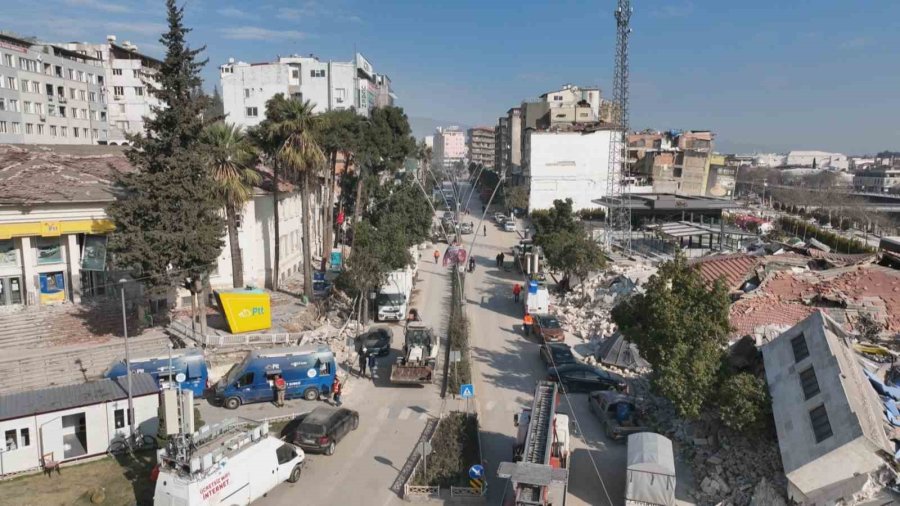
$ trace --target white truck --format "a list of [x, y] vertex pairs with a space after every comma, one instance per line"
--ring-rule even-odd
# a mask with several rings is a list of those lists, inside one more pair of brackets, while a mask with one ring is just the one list
[[305, 458], [304, 450], [269, 435], [267, 422], [260, 423], [230, 419], [217, 424], [203, 427], [192, 435], [180, 435], [172, 439], [166, 448], [158, 451], [158, 467], [153, 506], [244, 506], [260, 498], [284, 481], [294, 483], [300, 478]]
[[412, 259], [412, 265], [389, 273], [387, 279], [380, 288], [376, 296], [376, 313], [378, 321], [401, 321], [406, 318], [418, 268], [418, 261], [421, 255], [417, 247], [412, 246], [409, 251]]

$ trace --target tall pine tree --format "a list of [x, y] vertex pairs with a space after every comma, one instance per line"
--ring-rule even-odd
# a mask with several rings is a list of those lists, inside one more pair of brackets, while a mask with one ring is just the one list
[[224, 223], [220, 213], [221, 204], [215, 193], [215, 185], [205, 163], [200, 139], [204, 124], [202, 113], [207, 104], [204, 98], [198, 100], [194, 92], [201, 84], [199, 73], [206, 61], [198, 61], [197, 57], [206, 47], [193, 50], [186, 45], [185, 35], [191, 31], [183, 25], [183, 8], [178, 7], [174, 0], [166, 0], [169, 30], [159, 39], [166, 48], [166, 57], [154, 78], [157, 84], [146, 83], [150, 93], [161, 102], [146, 120], [144, 134], [131, 137], [133, 146], [126, 154], [136, 170], [120, 177], [121, 196], [107, 209], [117, 228], [110, 236], [109, 247], [118, 268], [129, 271], [152, 290], [164, 291], [190, 280], [189, 287], [193, 293], [202, 290], [200, 281], [209, 273], [223, 247]]

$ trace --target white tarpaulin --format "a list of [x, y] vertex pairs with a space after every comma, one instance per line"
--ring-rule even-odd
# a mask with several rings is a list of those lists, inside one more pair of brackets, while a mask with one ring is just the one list
[[628, 435], [626, 487], [626, 504], [630, 501], [658, 505], [675, 505], [674, 499], [676, 480], [672, 442], [667, 438], [658, 434], [647, 432]]

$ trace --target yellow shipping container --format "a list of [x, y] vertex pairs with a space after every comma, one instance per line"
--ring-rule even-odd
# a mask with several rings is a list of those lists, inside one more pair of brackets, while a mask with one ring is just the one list
[[232, 289], [230, 290], [219, 290], [215, 293], [230, 329], [233, 334], [262, 330], [271, 328], [271, 306], [269, 294], [263, 290], [255, 289]]

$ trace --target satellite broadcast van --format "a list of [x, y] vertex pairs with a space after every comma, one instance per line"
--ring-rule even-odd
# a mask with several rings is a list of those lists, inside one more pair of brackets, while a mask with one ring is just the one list
[[251, 351], [242, 362], [236, 365], [221, 379], [215, 384], [214, 397], [216, 402], [228, 409], [235, 409], [242, 404], [273, 401], [275, 396], [273, 383], [276, 376], [281, 375], [286, 383], [285, 399], [302, 397], [308, 400], [315, 400], [330, 391], [336, 372], [336, 365], [333, 354], [329, 347], [324, 345], [308, 345]]
[[193, 434], [173, 438], [165, 449], [158, 450], [157, 458], [158, 462], [154, 472], [156, 481], [153, 506], [244, 506], [262, 497], [284, 481], [293, 483], [299, 480], [306, 456], [302, 449], [269, 435], [268, 423], [230, 419], [211, 426], [205, 426]]

